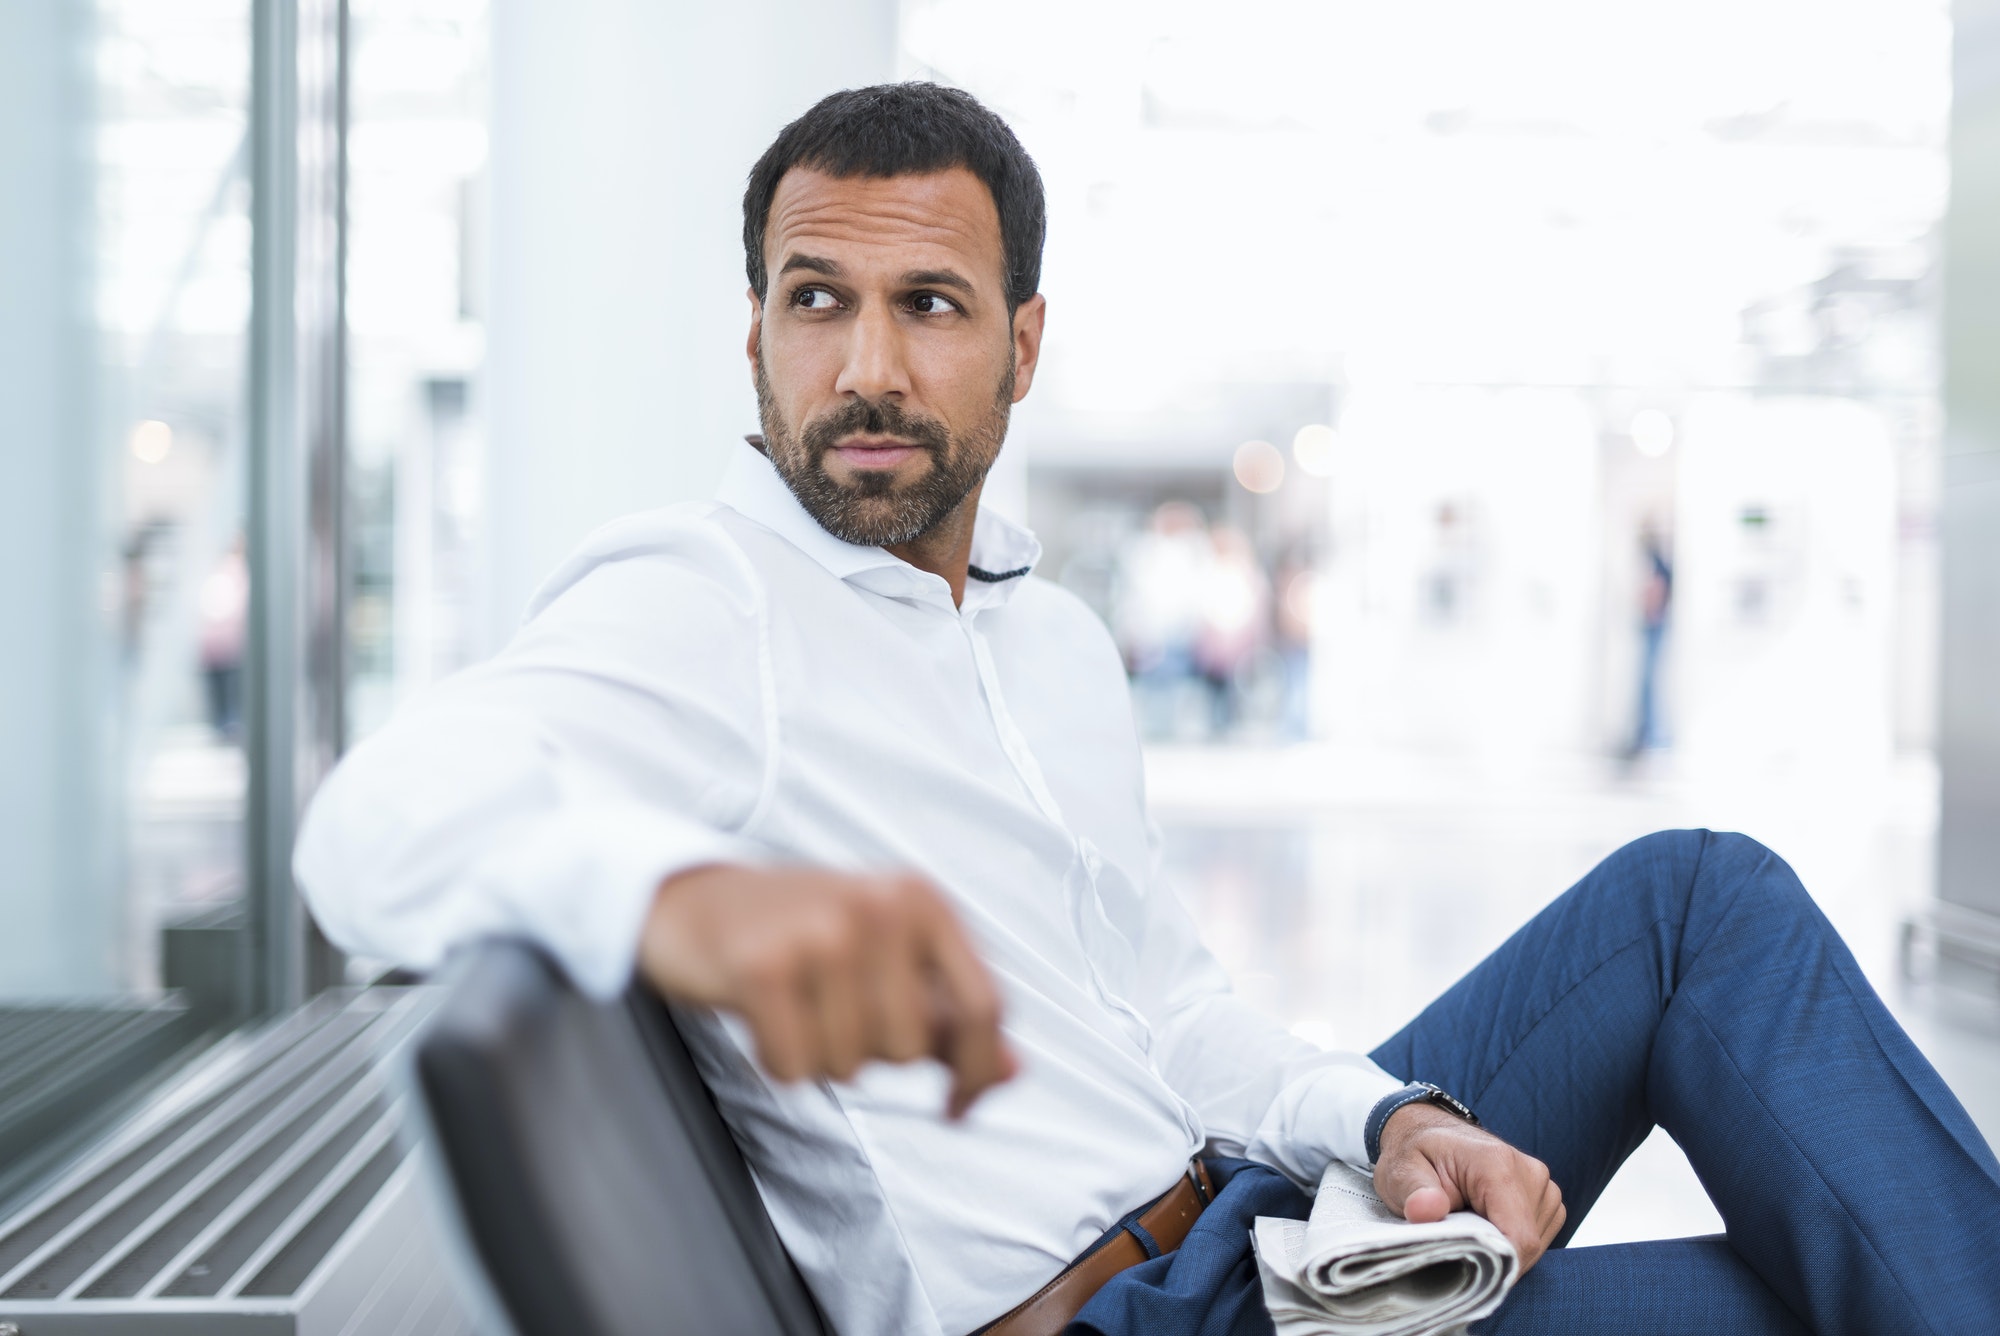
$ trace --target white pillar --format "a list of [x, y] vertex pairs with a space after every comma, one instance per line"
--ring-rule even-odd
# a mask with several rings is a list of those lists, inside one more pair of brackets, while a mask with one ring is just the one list
[[87, 7], [72, 0], [10, 0], [0, 7], [0, 345], [0, 636], [0, 975], [0, 999], [109, 992], [117, 983], [116, 793], [105, 781], [120, 773], [110, 754], [111, 600], [115, 573], [103, 544], [99, 463], [93, 421], [87, 272], [90, 216]]
[[1943, 787], [1939, 890], [1945, 900], [2000, 916], [2000, 0], [1959, 0], [1955, 7], [1955, 101], [1952, 132], [1952, 199], [1946, 223], [1945, 339], [1947, 419], [1945, 453], [1941, 719], [1938, 733]]
[[710, 495], [732, 443], [758, 426], [742, 347], [748, 321], [739, 206], [748, 169], [782, 126], [828, 92], [893, 78], [897, 0], [749, 0], [725, 5], [676, 0], [496, 0], [493, 32], [491, 338], [486, 365], [488, 648], [508, 634], [537, 581], [595, 524], [623, 513]]

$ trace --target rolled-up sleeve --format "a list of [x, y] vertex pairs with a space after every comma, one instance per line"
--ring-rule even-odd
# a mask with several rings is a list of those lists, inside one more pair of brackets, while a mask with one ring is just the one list
[[754, 577], [727, 537], [697, 518], [664, 523], [635, 521], [593, 539], [498, 658], [433, 687], [344, 759], [314, 798], [301, 832], [294, 863], [299, 884], [330, 939], [345, 949], [427, 971], [463, 942], [489, 935], [521, 935], [542, 945], [582, 990], [602, 999], [616, 995], [629, 980], [642, 927], [659, 883], [676, 872], [718, 862], [756, 861], [760, 851], [742, 832], [766, 797], [773, 746], [764, 611]]

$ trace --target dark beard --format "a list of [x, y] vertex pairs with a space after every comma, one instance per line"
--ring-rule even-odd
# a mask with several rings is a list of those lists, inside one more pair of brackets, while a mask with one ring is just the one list
[[[1001, 448], [1009, 420], [1015, 380], [1012, 358], [999, 386], [992, 413], [956, 438], [938, 419], [904, 412], [893, 400], [879, 403], [856, 399], [808, 423], [796, 436], [779, 412], [760, 356], [756, 362], [755, 383], [766, 454], [802, 506], [825, 530], [844, 541], [861, 546], [893, 547], [909, 543], [934, 529], [961, 504], [982, 481]], [[892, 436], [922, 449], [930, 455], [930, 469], [903, 487], [886, 471], [861, 473], [851, 485], [838, 482], [824, 469], [825, 455], [842, 440], [856, 434]]]

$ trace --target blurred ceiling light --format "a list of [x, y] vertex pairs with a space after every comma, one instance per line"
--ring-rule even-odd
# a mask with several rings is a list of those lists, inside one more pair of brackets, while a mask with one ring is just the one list
[[1281, 452], [1271, 443], [1261, 440], [1251, 440], [1240, 445], [1234, 454], [1233, 469], [1237, 481], [1249, 491], [1260, 494], [1273, 492], [1282, 484], [1286, 466]]
[[1674, 441], [1675, 427], [1671, 418], [1662, 409], [1646, 408], [1635, 413], [1630, 426], [1630, 433], [1634, 446], [1641, 454], [1651, 458], [1663, 457], [1670, 449]]
[[1286, 584], [1283, 593], [1286, 614], [1301, 628], [1311, 628], [1314, 618], [1315, 580], [1311, 570], [1301, 570], [1296, 572]]
[[129, 444], [132, 455], [141, 462], [148, 464], [161, 464], [171, 451], [174, 433], [168, 424], [157, 420], [145, 420], [137, 424], [130, 435]]
[[1301, 471], [1313, 477], [1327, 477], [1334, 471], [1338, 436], [1332, 427], [1322, 424], [1312, 424], [1301, 428], [1295, 435], [1292, 446], [1294, 459]]

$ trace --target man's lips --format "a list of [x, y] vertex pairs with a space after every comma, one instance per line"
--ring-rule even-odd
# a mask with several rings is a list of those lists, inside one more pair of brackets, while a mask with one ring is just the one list
[[839, 457], [848, 467], [859, 470], [894, 468], [910, 458], [923, 452], [923, 448], [901, 439], [892, 437], [855, 436], [847, 438], [833, 447], [831, 452]]

